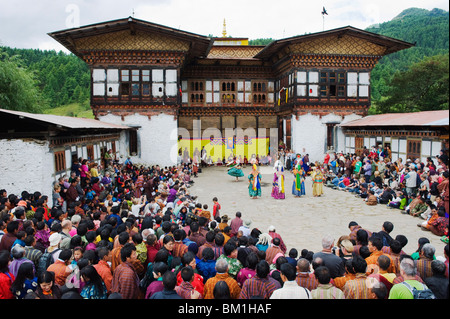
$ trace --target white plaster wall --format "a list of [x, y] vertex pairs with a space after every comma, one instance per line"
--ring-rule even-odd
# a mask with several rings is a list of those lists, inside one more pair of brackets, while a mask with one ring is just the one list
[[[138, 130], [138, 155], [131, 157], [133, 163], [147, 165], [152, 165], [156, 164], [164, 166], [176, 165], [177, 128], [177, 122], [173, 115], [162, 113], [161, 114], [152, 116], [150, 120], [147, 116], [137, 114], [125, 116], [123, 122], [120, 116], [109, 114], [105, 116], [99, 117], [99, 120], [110, 123], [123, 125], [132, 127], [135, 126], [141, 127]], [[121, 156], [120, 160], [124, 161], [128, 155], [128, 141], [127, 134], [121, 134], [119, 146], [119, 153]], [[175, 156], [172, 154], [175, 149]]]
[[51, 206], [52, 187], [54, 180], [54, 158], [49, 148], [49, 144], [47, 141], [27, 140], [16, 139], [12, 140], [6, 139], [0, 139], [0, 147], [2, 154], [0, 161], [0, 188], [6, 189], [9, 194], [14, 194], [20, 196], [22, 191], [27, 191], [31, 193], [38, 191], [49, 197], [48, 205]]
[[[310, 163], [317, 161], [322, 162], [324, 157], [324, 144], [326, 140], [326, 126], [318, 116], [307, 114], [305, 115], [299, 116], [298, 121], [294, 115], [291, 120], [292, 140], [292, 148], [295, 153], [305, 154], [305, 153], [309, 154]], [[304, 148], [306, 152], [302, 152]]]
[[[325, 155], [325, 149], [327, 129], [326, 123], [342, 123], [361, 118], [361, 116], [355, 114], [351, 114], [344, 117], [344, 119], [339, 115], [332, 113], [326, 115], [321, 118], [317, 115], [313, 115], [309, 114], [299, 116], [298, 121], [295, 116], [292, 116], [291, 124], [292, 134], [292, 147], [294, 152], [302, 154], [308, 153], [311, 162], [318, 161], [322, 163]], [[340, 127], [336, 126], [335, 131], [335, 151], [345, 151], [345, 135]]]

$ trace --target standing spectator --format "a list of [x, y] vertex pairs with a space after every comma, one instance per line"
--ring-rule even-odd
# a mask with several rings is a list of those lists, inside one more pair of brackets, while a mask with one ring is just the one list
[[442, 199], [444, 203], [445, 211], [448, 217], [449, 213], [450, 215], [449, 203], [449, 199], [450, 195], [449, 190], [449, 171], [445, 171], [442, 173], [443, 181], [438, 184], [437, 188], [440, 193]]
[[417, 188], [417, 176], [416, 168], [412, 165], [410, 165], [408, 169], [407, 167], [405, 170], [406, 175], [404, 177], [406, 181], [406, 191], [409, 197], [410, 196], [415, 196]]
[[241, 212], [236, 212], [235, 218], [232, 219], [230, 223], [231, 231], [232, 236], [235, 236], [237, 234], [240, 227], [244, 225], [243, 224], [242, 216]]
[[36, 294], [39, 299], [61, 299], [61, 295], [62, 295], [61, 291], [58, 285], [55, 284], [55, 275], [53, 272], [47, 271], [43, 271], [38, 277], [37, 281], [38, 285], [36, 290]]
[[111, 290], [112, 280], [112, 277], [113, 279], [111, 268], [109, 264], [107, 263], [110, 261], [111, 257], [111, 252], [107, 246], [98, 248], [97, 253], [99, 261], [94, 265], [93, 265], [97, 272], [99, 274], [103, 281], [109, 294]]
[[37, 287], [37, 276], [36, 278], [35, 273], [32, 263], [25, 263], [20, 266], [16, 277], [13, 283], [12, 282], [11, 290], [14, 296], [18, 299], [23, 299], [27, 293], [36, 291]]
[[72, 250], [70, 249], [65, 249], [60, 252], [60, 253], [56, 261], [47, 268], [47, 271], [52, 272], [55, 274], [54, 279], [54, 284], [58, 285], [59, 287], [63, 286], [66, 282], [66, 280], [71, 273], [72, 271], [70, 267], [68, 267], [68, 264], [69, 266], [72, 255]]
[[137, 258], [135, 246], [131, 243], [126, 243], [121, 249], [120, 254], [122, 262], [118, 265], [113, 274], [111, 290], [112, 293], [119, 293], [122, 297], [122, 299], [137, 299], [139, 295], [139, 278], [132, 264]]
[[17, 234], [19, 230], [19, 222], [17, 221], [11, 221], [7, 224], [6, 228], [7, 232], [4, 234], [0, 243], [0, 250], [5, 250], [9, 252], [11, 251], [13, 243], [17, 240]]
[[10, 288], [15, 280], [14, 276], [9, 272], [9, 269], [8, 265], [10, 260], [10, 255], [9, 251], [5, 250], [1, 250], [0, 253], [0, 299], [15, 299], [15, 297], [12, 293]]
[[34, 247], [36, 243], [35, 237], [33, 235], [29, 235], [24, 239], [25, 245], [25, 257], [33, 262], [35, 266], [35, 268], [37, 268], [39, 260], [43, 253], [39, 250]]
[[80, 293], [81, 296], [85, 299], [107, 299], [107, 290], [106, 286], [98, 272], [96, 271], [95, 267], [91, 265], [87, 265], [81, 269], [80, 274], [85, 284]]

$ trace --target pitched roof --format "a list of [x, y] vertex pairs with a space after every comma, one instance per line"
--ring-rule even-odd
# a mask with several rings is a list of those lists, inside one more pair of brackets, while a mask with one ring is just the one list
[[286, 46], [296, 43], [301, 43], [313, 39], [335, 36], [341, 37], [345, 35], [348, 35], [363, 39], [386, 48], [384, 55], [386, 55], [395, 52], [412, 47], [414, 44], [363, 30], [351, 26], [343, 27], [325, 31], [297, 36], [282, 39], [273, 41], [257, 54], [256, 53], [255, 58], [270, 58], [274, 53], [279, 51]]
[[372, 115], [356, 120], [341, 124], [339, 125], [342, 127], [368, 127], [379, 126], [383, 127], [390, 126], [449, 126], [449, 110], [439, 110], [437, 111], [429, 111], [406, 113], [389, 113], [376, 115]]
[[26, 118], [32, 120], [43, 122], [70, 129], [116, 129], [120, 130], [131, 129], [127, 126], [113, 124], [93, 119], [64, 116], [61, 116], [49, 114], [37, 114], [18, 111], [8, 110], [4, 109], [0, 109], [0, 113], [15, 115], [20, 118]]
[[137, 29], [150, 32], [154, 32], [178, 39], [190, 42], [191, 48], [191, 54], [195, 56], [206, 57], [214, 41], [212, 38], [154, 23], [130, 17], [125, 18], [114, 20], [63, 30], [48, 33], [48, 35], [60, 43], [77, 56], [80, 56], [75, 44], [75, 40], [81, 38], [96, 35], [125, 30], [130, 30], [133, 34]]

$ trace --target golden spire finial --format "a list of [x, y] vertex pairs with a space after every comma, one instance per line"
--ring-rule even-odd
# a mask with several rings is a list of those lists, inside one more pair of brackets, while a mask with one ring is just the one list
[[223, 27], [223, 31], [222, 33], [224, 38], [225, 37], [226, 37], [227, 32], [226, 31], [226, 22], [224, 17]]

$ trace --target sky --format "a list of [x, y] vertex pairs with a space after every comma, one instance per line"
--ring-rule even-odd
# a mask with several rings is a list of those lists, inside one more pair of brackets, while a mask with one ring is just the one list
[[[348, 25], [362, 29], [375, 24], [389, 21], [407, 8], [414, 7], [428, 9], [438, 8], [449, 11], [448, 0], [303, 0], [128, 0], [122, 1], [108, 0], [0, 0], [0, 46], [7, 46], [19, 48], [30, 48], [46, 50], [67, 51], [64, 47], [51, 38], [47, 33], [91, 24], [134, 16], [135, 18], [206, 36], [211, 35], [218, 37], [222, 35], [224, 18], [226, 22], [227, 36], [250, 38], [248, 39], [265, 38], [278, 39], [342, 27]], [[321, 15], [323, 6], [329, 15]]]

